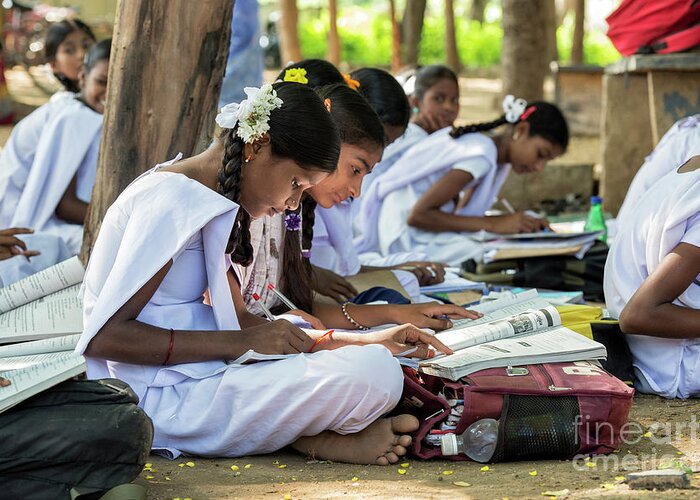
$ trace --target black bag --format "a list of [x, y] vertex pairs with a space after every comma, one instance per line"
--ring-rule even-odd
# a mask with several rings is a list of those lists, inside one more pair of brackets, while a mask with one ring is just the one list
[[608, 248], [604, 243], [596, 242], [581, 260], [571, 256], [554, 256], [525, 258], [512, 260], [498, 261], [488, 264], [477, 263], [472, 258], [462, 264], [463, 275], [467, 278], [476, 281], [484, 281], [489, 283], [531, 288], [537, 288], [568, 291], [582, 291], [586, 301], [604, 302], [603, 285], [603, 277]]
[[4, 499], [67, 499], [79, 493], [81, 498], [98, 498], [107, 490], [123, 483], [129, 483], [139, 475], [148, 456], [153, 438], [153, 427], [150, 418], [137, 406], [138, 398], [126, 383], [114, 379], [97, 380], [69, 380], [45, 391], [0, 414], [0, 490]]

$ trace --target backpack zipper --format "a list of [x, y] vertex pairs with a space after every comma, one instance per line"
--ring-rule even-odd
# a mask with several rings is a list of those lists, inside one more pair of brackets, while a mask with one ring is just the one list
[[554, 392], [559, 391], [563, 391], [572, 390], [572, 387], [563, 387], [555, 385], [554, 381], [551, 376], [544, 367], [540, 364], [536, 365], [540, 371], [545, 377], [549, 383], [548, 390]]

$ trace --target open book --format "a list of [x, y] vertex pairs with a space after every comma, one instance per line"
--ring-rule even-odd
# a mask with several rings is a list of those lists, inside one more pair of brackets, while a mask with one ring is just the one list
[[484, 313], [484, 317], [471, 321], [460, 321], [452, 328], [435, 336], [456, 352], [452, 355], [433, 358], [420, 363], [419, 368], [422, 372], [455, 380], [476, 371], [493, 367], [536, 363], [574, 361], [592, 359], [603, 359], [608, 355], [604, 346], [562, 326], [560, 317], [556, 309], [538, 296], [535, 289], [523, 293], [479, 305], [471, 308]]
[[28, 398], [35, 395], [48, 388], [85, 371], [85, 361], [83, 357], [72, 352], [77, 344], [79, 335], [72, 335], [0, 347], [0, 377], [10, 380], [11, 384], [6, 387], [0, 387], [0, 413]]
[[82, 333], [82, 306], [78, 293], [85, 270], [76, 256], [9, 286], [0, 289], [0, 344], [32, 340], [78, 333]]

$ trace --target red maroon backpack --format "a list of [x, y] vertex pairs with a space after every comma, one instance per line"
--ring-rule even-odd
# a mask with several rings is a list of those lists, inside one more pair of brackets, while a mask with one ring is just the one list
[[619, 7], [606, 19], [609, 26], [607, 34], [613, 44], [624, 57], [637, 53], [671, 53], [690, 49], [700, 44], [700, 0], [623, 0]]

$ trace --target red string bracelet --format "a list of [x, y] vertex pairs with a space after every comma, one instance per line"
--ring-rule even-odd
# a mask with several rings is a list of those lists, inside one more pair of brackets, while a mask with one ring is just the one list
[[164, 366], [167, 364], [171, 356], [173, 349], [174, 331], [171, 327], [170, 330], [170, 335], [169, 346], [166, 357], [162, 364]]
[[322, 342], [328, 340], [328, 341], [332, 341], [332, 335], [334, 331], [333, 329], [332, 329], [327, 332], [315, 340], [310, 349], [309, 352], [313, 352], [314, 348]]

